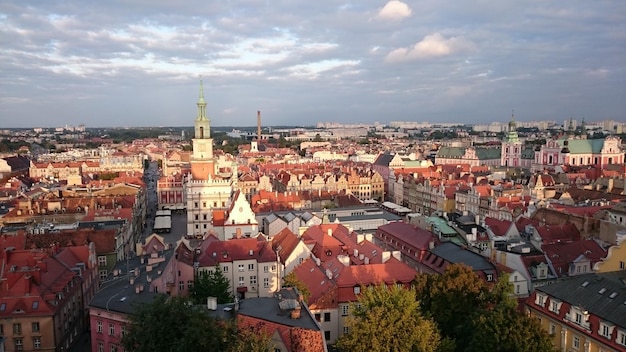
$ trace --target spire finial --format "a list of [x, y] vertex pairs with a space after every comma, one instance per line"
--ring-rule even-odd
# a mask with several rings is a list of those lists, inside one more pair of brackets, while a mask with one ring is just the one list
[[200, 84], [200, 93], [199, 97], [200, 101], [204, 101], [203, 86], [202, 76], [200, 75], [199, 74]]

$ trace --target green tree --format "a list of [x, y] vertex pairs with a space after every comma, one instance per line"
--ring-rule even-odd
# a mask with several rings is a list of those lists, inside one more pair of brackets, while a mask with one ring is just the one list
[[472, 321], [473, 332], [471, 338], [466, 351], [507, 351], [526, 352], [555, 351], [551, 338], [546, 331], [543, 330], [536, 319], [521, 314], [516, 308], [506, 304], [501, 304], [476, 316]]
[[256, 352], [267, 352], [271, 351], [270, 339], [262, 330], [245, 327], [239, 330], [234, 319], [228, 320], [222, 320], [210, 316], [204, 306], [195, 306], [186, 298], [160, 295], [152, 302], [136, 306], [130, 318], [126, 333], [122, 339], [122, 344], [126, 350], [138, 352], [218, 351], [231, 352], [251, 351]]
[[460, 264], [454, 264], [447, 267], [443, 275], [418, 275], [415, 282], [417, 298], [421, 304], [422, 311], [435, 320], [443, 336], [455, 342], [455, 351], [553, 351], [553, 347], [549, 336], [534, 320], [519, 313], [512, 286], [508, 280], [508, 275], [504, 274], [492, 285], [487, 284], [467, 266]]
[[417, 298], [420, 302], [423, 312], [429, 314], [437, 323], [443, 335], [455, 340], [466, 335], [468, 317], [473, 316], [474, 312], [483, 305], [483, 298], [487, 291], [486, 285], [470, 268], [464, 265], [453, 264], [447, 267], [443, 275], [435, 275], [421, 274], [416, 279], [416, 286]]
[[193, 301], [198, 304], [205, 304], [207, 297], [216, 297], [219, 304], [232, 303], [233, 301], [233, 296], [230, 292], [230, 287], [229, 280], [224, 275], [219, 265], [216, 265], [214, 270], [210, 271], [206, 270], [201, 270], [197, 271], [194, 278], [194, 282], [190, 290], [190, 294]]
[[387, 352], [422, 351], [438, 351], [441, 341], [439, 330], [433, 320], [423, 317], [414, 290], [402, 288], [394, 285], [389, 287], [383, 284], [379, 286], [363, 288], [357, 302], [350, 304], [351, 315], [347, 319], [346, 323], [349, 328], [349, 332], [338, 339], [336, 346], [343, 351], [383, 351]]
[[292, 271], [283, 278], [282, 287], [295, 287], [298, 291], [303, 297], [304, 302], [307, 302], [310, 295], [310, 291], [306, 285], [300, 280], [296, 276], [294, 271]]

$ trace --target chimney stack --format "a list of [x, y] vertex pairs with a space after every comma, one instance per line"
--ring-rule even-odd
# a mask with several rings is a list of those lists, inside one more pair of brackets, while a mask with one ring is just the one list
[[261, 112], [259, 111], [257, 111], [257, 140], [260, 140], [261, 138]]

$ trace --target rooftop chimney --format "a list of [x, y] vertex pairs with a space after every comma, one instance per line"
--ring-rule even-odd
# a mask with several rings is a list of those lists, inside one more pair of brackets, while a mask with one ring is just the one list
[[290, 317], [293, 319], [299, 319], [301, 316], [301, 310], [300, 306], [299, 306], [294, 309], [292, 309], [290, 313]]

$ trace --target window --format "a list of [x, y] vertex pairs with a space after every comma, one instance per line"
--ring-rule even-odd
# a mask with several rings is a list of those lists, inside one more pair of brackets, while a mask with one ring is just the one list
[[298, 263], [301, 264], [303, 263], [304, 259], [305, 258], [298, 258]]
[[100, 280], [102, 280], [106, 279], [107, 275], [107, 270], [99, 270], [99, 276]]
[[199, 207], [199, 203], [198, 202], [194, 202], [194, 208], [198, 208]]
[[0, 324], [0, 336], [3, 336], [4, 334], [3, 324]]
[[126, 326], [122, 325], [120, 328], [120, 336], [123, 337], [125, 336], [126, 332]]
[[206, 202], [203, 202], [202, 205], [203, 208], [206, 208]]
[[40, 331], [40, 327], [39, 322], [32, 322], [31, 326], [33, 334], [34, 333], [38, 333]]
[[331, 313], [327, 312], [325, 313], [324, 314], [324, 321], [326, 322], [330, 322], [331, 320]]
[[228, 266], [225, 266], [222, 268], [222, 272], [227, 273], [228, 273]]
[[98, 352], [104, 352], [104, 347], [103, 342], [100, 342], [99, 340], [98, 345]]
[[179, 291], [183, 291], [185, 287], [185, 282], [183, 281], [179, 281]]
[[239, 272], [243, 272], [244, 270], [244, 264], [239, 264], [238, 266], [238, 270]]
[[244, 286], [245, 284], [245, 278], [243, 277], [239, 277], [238, 284], [239, 282], [239, 286]]
[[266, 265], [265, 267], [264, 265], [263, 272], [266, 273], [269, 271], [269, 267]]
[[324, 332], [325, 338], [327, 341], [330, 340], [331, 335], [330, 332], [331, 331], [326, 331]]
[[582, 314], [577, 312], [575, 314], [575, 321], [577, 324], [581, 324], [582, 322]]
[[577, 336], [573, 336], [572, 343], [572, 344], [575, 349], [579, 349], [580, 347], [580, 338]]
[[98, 256], [98, 266], [106, 266], [107, 264], [107, 260], [106, 256]]
[[555, 335], [556, 333], [556, 325], [552, 324], [550, 324], [550, 333], [551, 335]]
[[254, 264], [249, 264], [248, 266], [248, 270], [250, 271], [254, 271]]
[[207, 214], [203, 214], [203, 220], [207, 220]]
[[23, 343], [23, 339], [21, 338], [15, 338], [14, 340], [15, 350], [18, 351], [23, 351], [24, 349]]
[[552, 298], [549, 300], [551, 301], [550, 310], [552, 312], [558, 314], [562, 303]]
[[36, 349], [41, 349], [41, 337], [37, 336], [38, 337], [33, 337], [33, 348]]
[[343, 304], [341, 308], [341, 312], [342, 316], [347, 316], [349, 313], [349, 305], [347, 304]]
[[610, 337], [610, 328], [609, 326], [605, 324], [601, 324], [601, 329], [600, 334], [605, 337]]
[[192, 288], [193, 284], [193, 280], [188, 280], [187, 283], [187, 288], [190, 289]]
[[113, 323], [110, 323], [109, 326], [109, 334], [110, 336], [114, 336], [115, 334], [115, 327]]
[[620, 331], [619, 330], [618, 336], [616, 340], [617, 343], [622, 345], [625, 346], [626, 346], [626, 332]]
[[255, 276], [250, 276], [250, 284], [251, 286], [255, 286], [257, 283], [257, 277]]
[[264, 278], [263, 281], [263, 286], [264, 288], [268, 288], [269, 286], [269, 278]]
[[271, 271], [273, 272], [276, 271], [276, 265], [272, 265], [271, 267]]
[[343, 328], [343, 332], [344, 334], [348, 334], [349, 332], [349, 327], [345, 326]]
[[103, 325], [102, 321], [97, 321], [97, 331], [98, 333], [102, 333], [103, 331]]
[[196, 214], [195, 216], [194, 214], [194, 219], [195, 221], [199, 220], [199, 216]]
[[360, 294], [361, 290], [360, 286], [355, 286], [354, 289], [354, 294], [356, 294], [356, 295]]
[[110, 350], [110, 352], [118, 352], [118, 350], [117, 346], [113, 345], [111, 345]]
[[489, 282], [493, 281], [493, 274], [487, 274], [486, 276], [486, 280]]
[[321, 322], [321, 314], [319, 313], [315, 313], [315, 319], [317, 322]]
[[22, 334], [21, 323], [14, 323], [13, 326], [13, 334], [16, 335], [20, 335]]
[[535, 301], [535, 304], [544, 307], [545, 305], [546, 297], [544, 294], [538, 293], [537, 293]]
[[622, 270], [626, 269], [626, 263], [624, 261], [620, 261], [619, 263], [619, 267], [621, 271]]

